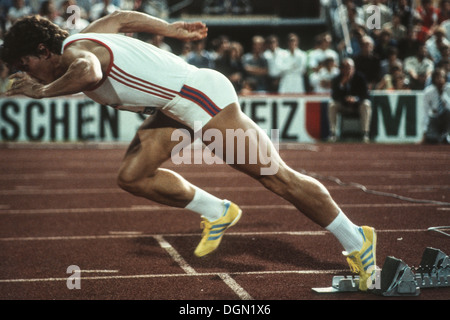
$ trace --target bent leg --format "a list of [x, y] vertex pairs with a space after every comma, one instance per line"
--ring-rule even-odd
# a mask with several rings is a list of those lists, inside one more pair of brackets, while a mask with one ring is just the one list
[[[176, 207], [184, 207], [193, 199], [195, 191], [195, 187], [177, 173], [167, 169], [160, 168], [161, 165], [170, 158], [172, 149], [181, 142], [171, 140], [172, 134], [176, 129], [182, 128], [188, 130], [177, 122], [158, 111], [155, 115], [147, 118], [137, 132], [126, 153], [119, 170], [118, 181], [118, 185], [125, 190], [137, 196], [141, 196], [153, 201], [163, 204]], [[190, 142], [190, 138], [186, 138], [186, 141]]]

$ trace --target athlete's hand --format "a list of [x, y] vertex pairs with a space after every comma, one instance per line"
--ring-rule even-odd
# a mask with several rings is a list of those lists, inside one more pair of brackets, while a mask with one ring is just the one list
[[11, 86], [5, 93], [6, 96], [21, 95], [25, 95], [29, 97], [38, 99], [42, 98], [41, 91], [43, 85], [33, 78], [27, 74], [23, 72], [19, 72], [10, 76], [9, 79], [11, 82]]
[[179, 21], [170, 24], [169, 26], [171, 33], [171, 37], [176, 38], [181, 40], [190, 41], [201, 40], [207, 36], [208, 29], [204, 23], [200, 22], [192, 22], [188, 23], [188, 22]]

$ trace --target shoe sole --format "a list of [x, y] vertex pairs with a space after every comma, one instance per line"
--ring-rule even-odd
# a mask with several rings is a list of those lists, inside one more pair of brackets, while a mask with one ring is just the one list
[[[376, 261], [376, 251], [377, 239], [377, 235], [375, 229], [376, 228], [370, 227], [370, 231], [372, 232], [372, 247], [374, 263], [374, 268], [377, 268]], [[366, 292], [370, 290], [372, 289], [367, 288], [366, 290], [362, 290], [360, 286], [360, 291]], [[371, 277], [370, 275], [369, 277]]]
[[235, 225], [240, 219], [242, 215], [242, 211], [241, 209], [237, 209], [239, 210], [237, 216], [235, 218], [230, 224], [227, 229]]
[[372, 228], [373, 236], [373, 245], [372, 243], [373, 247], [374, 261], [374, 265], [375, 269], [377, 267], [376, 262], [376, 252], [377, 240], [377, 236], [376, 232], [374, 228]]

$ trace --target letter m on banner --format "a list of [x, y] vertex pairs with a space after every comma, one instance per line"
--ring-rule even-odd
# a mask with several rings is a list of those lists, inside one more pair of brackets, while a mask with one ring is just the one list
[[399, 138], [415, 138], [418, 134], [418, 120], [417, 99], [421, 96], [413, 95], [393, 95], [395, 94], [388, 95], [385, 94], [381, 95], [372, 95], [372, 123], [371, 132], [374, 133], [382, 139]]

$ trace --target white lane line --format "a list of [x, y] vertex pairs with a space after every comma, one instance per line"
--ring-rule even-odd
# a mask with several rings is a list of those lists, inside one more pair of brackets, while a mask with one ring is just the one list
[[[65, 208], [31, 209], [4, 209], [0, 208], [0, 215], [13, 214], [64, 214], [87, 213], [105, 213], [134, 212], [157, 211], [172, 211], [185, 210], [184, 208], [180, 208], [152, 205], [140, 205], [138, 206], [125, 207], [83, 208]], [[369, 203], [365, 204], [340, 204], [340, 208], [374, 208], [415, 207], [420, 207], [441, 206], [442, 203]], [[270, 210], [274, 209], [279, 210], [289, 210], [298, 211], [293, 205], [283, 205], [241, 205], [240, 207], [244, 210]]]
[[[163, 236], [159, 235], [155, 235], [154, 237], [158, 242], [161, 247], [167, 251], [172, 258], [187, 274], [196, 275], [198, 274], [184, 259], [172, 246], [172, 245], [165, 240]], [[240, 299], [245, 300], [253, 300], [253, 299], [244, 288], [241, 287], [229, 274], [225, 273], [220, 273], [219, 276], [224, 282]]]
[[161, 247], [161, 248], [165, 249], [176, 263], [188, 274], [197, 274], [197, 273], [172, 246], [160, 235], [156, 235], [152, 237], [155, 238]]
[[[95, 276], [82, 277], [83, 280], [100, 280], [123, 279], [134, 279], [157, 278], [186, 277], [202, 277], [219, 276], [224, 273], [218, 273], [210, 272], [208, 273], [201, 273], [189, 274], [185, 273], [177, 274], [152, 274], [130, 275]], [[343, 272], [348, 272], [348, 269], [343, 269], [341, 270], [291, 270], [269, 271], [261, 271], [239, 272], [230, 272], [229, 275], [267, 275], [290, 274], [308, 275], [309, 274], [335, 274]], [[36, 282], [46, 282], [67, 281], [67, 277], [59, 278], [50, 277], [48, 278], [38, 278], [0, 279], [0, 283]]]
[[109, 231], [109, 234], [114, 235], [140, 235], [143, 233], [139, 231]]
[[[85, 173], [66, 171], [49, 171], [51, 172], [33, 173], [22, 173], [0, 174], [0, 180], [24, 180], [41, 179], [39, 180], [71, 179], [81, 180], [82, 179], [94, 180], [116, 179], [116, 173]], [[358, 171], [320, 171], [320, 175], [331, 176], [338, 174], [341, 177], [351, 177], [355, 176], [359, 177], [368, 176], [383, 176], [393, 178], [407, 178], [421, 176], [444, 176], [450, 174], [450, 171], [428, 170], [424, 170], [422, 171], [366, 171], [362, 172]], [[245, 177], [243, 174], [237, 171], [210, 171], [212, 172], [198, 171], [192, 171], [179, 173], [186, 178], [224, 178]], [[303, 170], [300, 168], [292, 168], [298, 170]]]
[[81, 275], [83, 273], [117, 273], [120, 271], [118, 270], [80, 270]]
[[225, 273], [220, 273], [219, 276], [228, 286], [229, 287], [235, 292], [241, 300], [254, 300], [249, 293], [234, 280], [229, 274]]
[[[20, 237], [12, 237], [0, 238], [0, 241], [54, 241], [77, 240], [93, 240], [116, 239], [136, 238], [175, 237], [199, 237], [199, 233], [179, 233], [175, 234], [166, 234], [162, 235], [152, 234], [120, 234], [98, 235], [72, 236], [64, 236]], [[327, 231], [278, 231], [276, 232], [227, 232], [227, 236], [267, 236], [280, 235], [303, 236], [323, 236], [331, 233]], [[386, 230], [377, 230], [377, 233], [408, 233], [427, 232], [429, 229], [390, 229]]]
[[[19, 195], [25, 196], [26, 195], [55, 195], [78, 194], [108, 194], [117, 193], [121, 194], [126, 192], [119, 188], [85, 188], [81, 189], [77, 188], [61, 189], [44, 189], [39, 186], [32, 186], [25, 188], [17, 186], [15, 189], [10, 189], [0, 190], [0, 196]], [[450, 189], [450, 186], [446, 185], [366, 185], [366, 189], [390, 190], [397, 189], [406, 189], [410, 192], [434, 192], [437, 190], [445, 190]], [[254, 186], [238, 187], [210, 187], [206, 186], [202, 188], [211, 192], [262, 192], [267, 191], [263, 186], [255, 185]], [[337, 190], [354, 189], [354, 186], [327, 186], [327, 190]]]

